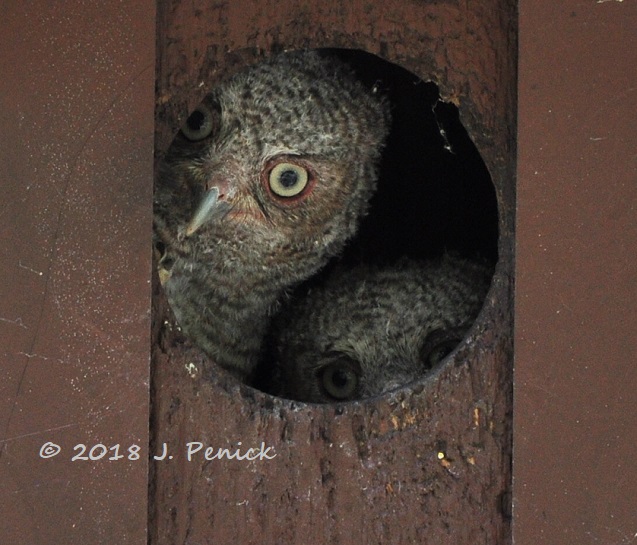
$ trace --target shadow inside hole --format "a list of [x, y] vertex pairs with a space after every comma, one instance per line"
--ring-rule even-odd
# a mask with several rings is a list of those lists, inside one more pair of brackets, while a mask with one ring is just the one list
[[392, 261], [402, 256], [424, 259], [439, 255], [446, 251], [467, 257], [485, 259], [494, 263], [497, 259], [498, 231], [498, 215], [495, 189], [485, 163], [460, 121], [456, 105], [441, 101], [437, 85], [425, 81], [403, 68], [371, 54], [356, 50], [324, 49], [326, 53], [336, 56], [348, 63], [366, 85], [378, 87], [391, 103], [392, 125], [383, 156], [377, 192], [372, 200], [370, 213], [362, 222], [358, 236], [348, 247], [343, 259], [382, 262]]

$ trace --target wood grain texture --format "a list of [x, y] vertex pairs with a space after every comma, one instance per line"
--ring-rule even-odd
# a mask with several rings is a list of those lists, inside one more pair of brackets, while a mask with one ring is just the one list
[[633, 409], [637, 384], [637, 284], [634, 277], [637, 270], [637, 164], [636, 160], [637, 62], [637, 4], [633, 2], [534, 2], [520, 1], [520, 54], [519, 193], [516, 303], [515, 468], [515, 543], [521, 545], [591, 543], [628, 544], [636, 540], [634, 498], [637, 487], [637, 412]]
[[[141, 545], [147, 541], [147, 473], [150, 300], [154, 71], [154, 2], [132, 0], [113, 5], [85, 3], [71, 7], [39, 0], [25, 5], [3, 2], [0, 20], [0, 176], [1, 198], [0, 346], [0, 543], [19, 545], [46, 543], [98, 545], [106, 542]], [[61, 447], [59, 455], [44, 460], [39, 449], [49, 441]], [[102, 444], [109, 450], [102, 459], [87, 459], [92, 447]], [[141, 449], [139, 459], [127, 460], [127, 448], [135, 443]], [[86, 444], [85, 460], [72, 461], [77, 444]], [[108, 461], [118, 446], [123, 459]], [[104, 449], [97, 446], [92, 455], [98, 458]]]
[[[345, 405], [314, 406], [276, 399], [242, 385], [209, 363], [173, 328], [166, 304], [156, 288], [154, 309], [152, 449], [159, 454], [165, 442], [174, 459], [154, 462], [151, 497], [151, 539], [153, 544], [244, 543], [509, 543], [508, 498], [511, 454], [512, 286], [514, 207], [515, 10], [512, 2], [461, 5], [451, 2], [324, 3], [300, 7], [291, 2], [183, 3], [165, 1], [158, 8], [158, 91], [156, 144], [159, 158], [187, 114], [219, 78], [276, 50], [306, 47], [358, 48], [374, 53], [438, 84], [443, 97], [459, 106], [462, 120], [490, 170], [496, 188], [500, 217], [499, 264], [482, 314], [453, 361], [437, 375], [412, 388], [379, 399]], [[185, 458], [186, 443], [194, 440], [215, 448], [246, 449], [266, 443], [277, 454], [273, 460], [204, 460], [200, 453], [189, 463]]]

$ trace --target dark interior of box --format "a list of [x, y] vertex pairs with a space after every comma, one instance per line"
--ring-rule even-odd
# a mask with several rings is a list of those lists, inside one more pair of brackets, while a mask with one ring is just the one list
[[437, 86], [431, 82], [425, 82], [407, 70], [373, 55], [358, 50], [326, 49], [329, 54], [336, 55], [347, 61], [367, 85], [377, 87], [391, 102], [392, 126], [383, 158], [379, 184], [369, 216], [362, 223], [358, 237], [351, 243], [345, 258], [356, 260], [391, 261], [403, 255], [415, 258], [429, 258], [445, 251], [457, 253], [470, 258], [486, 259], [493, 262], [497, 261], [498, 216], [495, 190], [486, 166], [459, 119], [458, 108], [453, 104], [441, 101]]

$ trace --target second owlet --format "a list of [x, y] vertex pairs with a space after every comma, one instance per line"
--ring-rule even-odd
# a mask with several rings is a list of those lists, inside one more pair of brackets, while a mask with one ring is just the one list
[[440, 259], [421, 263], [404, 259], [395, 265], [382, 267], [362, 265], [349, 269], [337, 268], [323, 282], [289, 304], [275, 321], [272, 334], [274, 356], [277, 366], [272, 393], [301, 401], [325, 403], [371, 397], [396, 389], [426, 375], [457, 346], [479, 313], [489, 286], [492, 269], [486, 265], [451, 256], [445, 256]]
[[286, 53], [251, 67], [220, 84], [192, 114], [175, 139], [159, 169], [154, 196], [154, 242], [159, 255], [159, 275], [169, 303], [182, 330], [215, 361], [242, 379], [249, 379], [261, 355], [263, 340], [270, 320], [284, 292], [317, 272], [353, 235], [375, 189], [379, 159], [389, 125], [388, 104], [374, 92], [365, 88], [342, 62], [308, 51]]

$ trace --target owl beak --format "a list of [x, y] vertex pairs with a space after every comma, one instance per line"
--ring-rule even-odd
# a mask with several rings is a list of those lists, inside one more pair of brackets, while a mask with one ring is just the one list
[[204, 194], [191, 219], [185, 228], [184, 235], [187, 237], [191, 236], [205, 224], [212, 220], [220, 217], [224, 215], [229, 211], [230, 207], [229, 203], [220, 199], [220, 192], [219, 188], [215, 186], [207, 190]]

